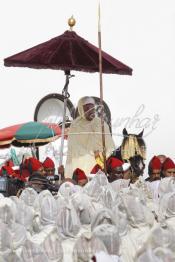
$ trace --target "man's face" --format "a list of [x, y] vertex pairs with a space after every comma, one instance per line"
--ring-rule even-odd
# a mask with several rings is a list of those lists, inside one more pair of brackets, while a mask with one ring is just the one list
[[45, 168], [46, 176], [54, 176], [55, 174], [55, 168]]
[[175, 178], [175, 168], [171, 168], [173, 169], [168, 169], [164, 171], [163, 172], [164, 176], [166, 177], [170, 177], [174, 176]]
[[131, 179], [132, 173], [132, 172], [129, 168], [126, 172], [125, 170], [123, 174], [123, 179]]
[[39, 173], [44, 176], [46, 175], [46, 173], [44, 169], [44, 167], [40, 167], [37, 171]]
[[83, 179], [78, 181], [78, 185], [83, 187], [83, 185], [84, 187], [86, 183], [87, 185], [88, 180], [87, 179]]
[[83, 105], [84, 114], [86, 119], [86, 120], [90, 121], [94, 119], [95, 115], [95, 105], [93, 104], [87, 104]]
[[114, 167], [116, 168], [112, 168], [111, 172], [112, 170], [111, 174], [112, 172], [112, 175], [115, 175], [116, 179], [123, 179], [124, 173], [122, 167]]
[[160, 180], [161, 170], [159, 169], [153, 169], [150, 177], [151, 178], [151, 182], [152, 181]]

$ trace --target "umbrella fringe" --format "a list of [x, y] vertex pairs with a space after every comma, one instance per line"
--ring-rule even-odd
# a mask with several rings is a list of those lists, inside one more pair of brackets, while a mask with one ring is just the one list
[[[69, 69], [67, 66], [63, 67], [65, 66], [49, 65], [49, 68], [48, 65], [39, 66], [41, 65], [27, 65], [19, 63], [13, 63], [13, 65], [10, 65], [12, 64], [5, 61], [4, 64], [7, 67], [19, 67], [35, 69], [43, 69], [60, 70], [64, 70], [62, 71], [70, 70], [82, 72], [91, 73], [98, 73], [98, 71], [94, 71], [97, 69], [91, 70], [90, 70], [85, 67], [80, 69], [81, 68], [74, 68], [72, 65]], [[126, 74], [122, 69], [120, 70], [121, 69], [117, 70], [115, 71], [117, 72], [113, 72], [106, 70], [102, 73], [109, 74], [115, 74], [126, 75]], [[127, 75], [132, 75], [132, 71], [130, 71], [129, 73], [128, 71]]]
[[36, 139], [32, 140], [34, 139], [28, 140], [14, 140], [20, 143], [32, 143], [30, 144], [35, 143], [33, 144], [38, 143], [42, 142], [40, 143], [44, 142], [43, 143], [47, 142], [51, 142], [56, 140], [60, 137], [61, 137], [59, 134], [58, 136], [50, 137], [50, 138]]
[[16, 139], [9, 139], [11, 140], [1, 141], [0, 142], [0, 146], [3, 145], [1, 146], [10, 144]]

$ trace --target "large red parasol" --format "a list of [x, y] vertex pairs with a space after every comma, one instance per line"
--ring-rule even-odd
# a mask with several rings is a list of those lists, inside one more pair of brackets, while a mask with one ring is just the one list
[[[62, 144], [61, 148], [63, 148], [64, 134], [64, 126], [66, 114], [67, 100], [69, 96], [68, 92], [68, 88], [69, 80], [72, 75], [70, 75], [70, 70], [74, 70], [88, 72], [99, 72], [99, 48], [98, 48], [81, 37], [72, 30], [72, 28], [75, 24], [75, 19], [71, 18], [68, 21], [70, 27], [70, 31], [66, 31], [61, 35], [54, 38], [48, 41], [35, 46], [31, 48], [9, 57], [4, 59], [4, 66], [24, 67], [40, 69], [51, 69], [64, 70], [66, 75], [66, 82], [64, 88], [62, 92], [65, 98], [63, 118], [62, 135]], [[104, 73], [113, 74], [132, 75], [132, 69], [123, 63], [106, 53], [100, 50], [101, 52], [101, 71]], [[60, 165], [62, 162], [62, 157], [60, 157]]]
[[[38, 45], [14, 55], [4, 59], [4, 66], [22, 67], [26, 67], [40, 69], [55, 69], [67, 71], [74, 70], [78, 71], [91, 72], [99, 72], [99, 49], [81, 37], [73, 31], [65, 31], [65, 33], [48, 41]], [[132, 74], [132, 69], [118, 60], [106, 53], [102, 51], [102, 67], [103, 73], [119, 74], [130, 75]]]

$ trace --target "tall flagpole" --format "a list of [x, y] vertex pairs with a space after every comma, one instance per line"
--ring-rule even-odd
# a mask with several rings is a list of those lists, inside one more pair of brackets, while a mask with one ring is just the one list
[[98, 35], [99, 53], [99, 71], [100, 89], [100, 96], [101, 114], [101, 121], [102, 139], [102, 151], [104, 162], [104, 171], [107, 176], [106, 163], [106, 154], [105, 137], [104, 120], [104, 115], [103, 98], [103, 87], [102, 70], [102, 58], [101, 41], [101, 23], [100, 18], [101, 20], [100, 8], [100, 4], [99, 2], [98, 11]]

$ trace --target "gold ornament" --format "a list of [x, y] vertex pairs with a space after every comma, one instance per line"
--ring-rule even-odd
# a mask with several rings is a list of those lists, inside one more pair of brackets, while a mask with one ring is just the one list
[[76, 23], [76, 21], [72, 15], [71, 18], [68, 19], [68, 24], [70, 27], [71, 32], [73, 27]]

